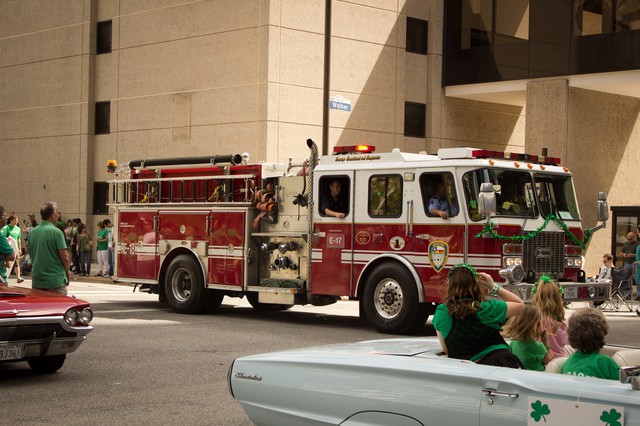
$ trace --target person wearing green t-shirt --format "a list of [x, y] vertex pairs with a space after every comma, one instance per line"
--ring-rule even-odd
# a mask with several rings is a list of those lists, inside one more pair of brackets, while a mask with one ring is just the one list
[[102, 221], [99, 221], [97, 225], [99, 229], [97, 236], [97, 255], [99, 268], [99, 272], [95, 275], [104, 277], [108, 276], [108, 236], [109, 232]]
[[605, 344], [605, 337], [608, 332], [608, 325], [602, 312], [595, 308], [583, 308], [575, 311], [569, 319], [568, 336], [569, 344], [577, 350], [565, 362], [562, 367], [562, 373], [567, 375], [592, 377], [604, 379], [619, 380], [619, 367], [611, 357], [598, 353]]
[[[502, 288], [486, 273], [477, 273], [471, 265], [460, 264], [452, 267], [448, 274], [448, 289], [444, 302], [437, 307], [433, 320], [433, 324], [438, 336], [443, 351], [451, 358], [471, 360], [480, 364], [501, 366], [513, 368], [523, 368], [522, 363], [510, 350], [500, 333], [500, 329], [507, 319], [517, 314], [524, 307], [524, 302], [516, 295]], [[486, 299], [483, 287], [489, 290], [489, 295], [498, 297], [500, 299]]]
[[[0, 231], [0, 285], [7, 285], [7, 278], [6, 263], [14, 261], [16, 257], [16, 254], [4, 235]], [[5, 227], [7, 220], [7, 216], [6, 211], [3, 206], [0, 206], [0, 227]]]
[[[0, 231], [6, 237], [16, 254], [16, 259], [18, 259], [22, 252], [22, 230], [18, 224], [19, 220], [18, 215], [12, 214], [8, 217], [8, 221], [6, 225], [0, 229]], [[15, 268], [15, 272], [18, 284], [24, 281], [21, 276], [20, 265], [19, 261], [9, 262], [7, 266], [7, 276], [11, 274], [11, 270]]]
[[503, 335], [512, 338], [509, 346], [514, 355], [516, 355], [528, 370], [540, 371], [544, 371], [545, 367], [553, 358], [553, 353], [550, 349], [546, 338], [546, 334], [542, 330], [542, 315], [540, 310], [537, 306], [531, 305], [525, 305], [518, 315], [514, 316], [508, 321], [503, 330]]
[[40, 212], [42, 220], [39, 225], [29, 232], [29, 249], [32, 261], [32, 287], [66, 295], [70, 279], [70, 262], [64, 234], [56, 225], [60, 216], [57, 203], [49, 201], [42, 206]]

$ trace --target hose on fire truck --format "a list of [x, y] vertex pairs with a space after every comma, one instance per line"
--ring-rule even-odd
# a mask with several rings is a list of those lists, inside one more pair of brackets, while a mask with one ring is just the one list
[[274, 217], [277, 212], [277, 202], [272, 184], [267, 184], [265, 189], [259, 190], [256, 195], [257, 201], [255, 207], [260, 212], [253, 222], [253, 226], [255, 229], [259, 228], [260, 220], [264, 220], [270, 223], [274, 223], [276, 218]]

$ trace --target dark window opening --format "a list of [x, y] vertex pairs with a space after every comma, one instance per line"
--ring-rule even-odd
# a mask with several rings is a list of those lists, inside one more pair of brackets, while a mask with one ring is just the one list
[[377, 175], [371, 177], [369, 183], [369, 191], [368, 208], [369, 216], [374, 217], [399, 217], [402, 213], [402, 176], [398, 175]]
[[95, 106], [95, 134], [110, 134], [110, 102], [108, 101], [106, 102], [97, 102]]
[[425, 137], [426, 131], [426, 105], [421, 103], [405, 102], [404, 135], [410, 137], [418, 137], [422, 138]]
[[428, 22], [423, 20], [407, 17], [406, 28], [406, 50], [407, 52], [427, 55], [428, 30]]
[[319, 183], [319, 192], [320, 196], [319, 211], [320, 216], [331, 216], [336, 217], [340, 213], [344, 214], [345, 216], [349, 214], [350, 198], [350, 186], [348, 176], [325, 176], [320, 178]]
[[94, 182], [93, 189], [93, 214], [109, 214], [107, 203], [108, 203], [109, 188], [109, 184], [106, 182]]
[[111, 53], [112, 49], [112, 21], [105, 21], [103, 22], [98, 22], [97, 26], [96, 49], [96, 54], [100, 54]]

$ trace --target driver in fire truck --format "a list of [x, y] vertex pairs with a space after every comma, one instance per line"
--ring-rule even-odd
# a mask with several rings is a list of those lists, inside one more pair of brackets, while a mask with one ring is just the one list
[[329, 190], [322, 199], [321, 207], [321, 211], [324, 215], [331, 216], [342, 219], [345, 218], [347, 210], [343, 201], [340, 196], [341, 190], [341, 183], [339, 179], [333, 179], [329, 185]]
[[428, 207], [428, 211], [430, 214], [440, 216], [444, 220], [448, 220], [450, 212], [446, 194], [445, 184], [441, 181], [439, 181], [436, 186], [436, 191], [429, 201]]
[[519, 215], [527, 209], [527, 201], [522, 195], [518, 194], [518, 187], [519, 183], [518, 180], [507, 179], [505, 175], [501, 175], [500, 183], [501, 188], [500, 192], [497, 196], [498, 206], [502, 213]]

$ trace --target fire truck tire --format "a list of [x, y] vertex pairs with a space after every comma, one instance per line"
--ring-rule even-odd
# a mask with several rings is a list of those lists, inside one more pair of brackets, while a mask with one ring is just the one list
[[427, 304], [419, 302], [415, 281], [407, 269], [397, 263], [385, 263], [376, 268], [369, 277], [363, 296], [362, 304], [367, 321], [375, 328], [382, 333], [404, 334], [411, 333], [424, 326], [429, 314], [429, 308]]
[[262, 303], [258, 301], [259, 295], [256, 293], [247, 293], [246, 295], [247, 299], [253, 308], [259, 311], [264, 311], [262, 312], [271, 311], [278, 311], [290, 309], [294, 305], [276, 304]]
[[204, 286], [204, 279], [200, 268], [196, 261], [192, 256], [186, 255], [180, 255], [172, 260], [167, 270], [165, 281], [165, 296], [171, 308], [176, 312], [188, 314], [201, 313], [210, 304], [213, 293], [212, 291], [207, 291]]

